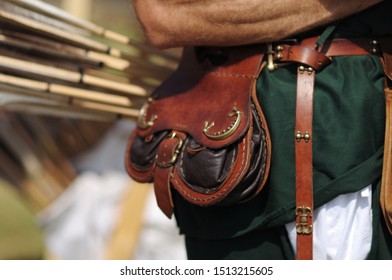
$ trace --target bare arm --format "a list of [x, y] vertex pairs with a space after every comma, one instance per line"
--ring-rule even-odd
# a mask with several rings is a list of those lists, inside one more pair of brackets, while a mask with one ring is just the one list
[[148, 42], [157, 48], [164, 48], [197, 45], [237, 45], [273, 41], [317, 27], [358, 12], [382, 1], [380, 0], [312, 0], [300, 1], [294, 0], [163, 0], [133, 0], [136, 12], [144, 30]]

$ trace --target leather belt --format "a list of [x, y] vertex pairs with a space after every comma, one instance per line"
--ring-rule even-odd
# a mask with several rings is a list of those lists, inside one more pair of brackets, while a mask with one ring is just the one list
[[309, 260], [313, 258], [313, 167], [312, 144], [313, 134], [312, 130], [313, 110], [313, 103], [315, 72], [320, 70], [331, 62], [331, 57], [335, 56], [364, 55], [375, 54], [379, 52], [377, 41], [369, 39], [337, 39], [325, 41], [321, 47], [316, 44], [318, 37], [315, 37], [304, 40], [299, 43], [295, 42], [288, 44], [283, 42], [268, 46], [267, 55], [267, 68], [272, 71], [278, 66], [277, 63], [295, 62], [299, 63], [297, 79], [295, 135], [295, 153], [296, 187], [296, 225], [297, 239], [296, 258]]
[[268, 54], [267, 68], [272, 71], [282, 63], [298, 62], [308, 66], [316, 70], [320, 70], [331, 62], [331, 57], [336, 56], [366, 55], [373, 54], [380, 54], [379, 41], [368, 38], [339, 39], [327, 40], [322, 47], [318, 48], [316, 44], [318, 37], [313, 37], [298, 42], [295, 40], [288, 40], [268, 45], [267, 56]]

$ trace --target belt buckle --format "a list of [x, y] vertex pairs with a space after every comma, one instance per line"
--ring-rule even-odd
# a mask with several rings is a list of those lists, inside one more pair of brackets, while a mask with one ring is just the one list
[[278, 68], [280, 66], [274, 62], [276, 58], [278, 60], [282, 58], [282, 52], [285, 48], [281, 45], [284, 44], [294, 44], [298, 42], [298, 40], [296, 39], [284, 39], [274, 43], [267, 43], [267, 52], [266, 50], [267, 58], [267, 69], [271, 72]]
[[166, 137], [159, 146], [158, 151], [156, 157], [156, 164], [161, 168], [165, 168], [172, 167], [175, 163], [177, 160], [178, 155], [184, 143], [184, 141], [180, 136], [175, 133], [177, 132], [172, 132], [172, 134]]

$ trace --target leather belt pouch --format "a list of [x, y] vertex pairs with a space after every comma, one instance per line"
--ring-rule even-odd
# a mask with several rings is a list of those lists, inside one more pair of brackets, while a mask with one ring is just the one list
[[132, 178], [140, 182], [153, 182], [158, 204], [165, 214], [170, 217], [174, 206], [170, 196], [173, 187], [190, 203], [202, 206], [234, 204], [243, 202], [257, 195], [264, 185], [269, 172], [271, 149], [270, 137], [265, 119], [257, 100], [255, 86], [257, 78], [262, 68], [263, 50], [261, 46], [243, 46], [226, 48], [185, 48], [179, 68], [160, 86], [152, 93], [152, 97], [141, 109], [137, 127], [130, 137], [126, 157], [126, 168]]

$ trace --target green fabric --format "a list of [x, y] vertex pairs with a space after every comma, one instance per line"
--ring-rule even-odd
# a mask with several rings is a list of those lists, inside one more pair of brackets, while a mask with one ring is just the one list
[[[382, 155], [382, 149], [384, 137], [384, 110], [383, 71], [377, 58], [368, 56], [358, 57], [339, 57], [334, 59], [331, 65], [316, 75], [315, 91], [314, 96], [313, 144], [314, 154], [313, 167], [314, 179], [315, 207], [320, 206], [340, 194], [358, 191], [375, 181], [381, 175]], [[294, 209], [295, 201], [294, 129], [296, 79], [295, 66], [279, 69], [272, 73], [266, 70], [261, 76], [258, 82], [259, 100], [265, 114], [270, 130], [272, 145], [271, 171], [268, 184], [270, 189], [263, 215], [256, 218], [259, 224], [264, 222], [263, 216], [271, 215], [275, 218], [269, 222], [275, 226], [289, 221], [294, 219], [293, 212], [287, 212]], [[349, 82], [357, 79], [355, 77], [363, 77], [355, 83]]]
[[241, 260], [246, 259], [262, 260], [263, 259], [268, 260], [291, 259], [295, 258], [291, 245], [284, 228], [280, 227], [275, 227], [270, 229], [261, 231], [253, 231], [248, 234], [234, 238], [215, 240], [204, 240], [190, 237], [186, 237], [186, 247], [188, 254], [188, 259], [194, 260], [207, 259]]
[[43, 257], [44, 247], [43, 236], [41, 231], [35, 221], [35, 216], [32, 210], [26, 205], [18, 192], [12, 187], [3, 181], [0, 180], [0, 259], [42, 259]]
[[[383, 89], [384, 77], [382, 65], [376, 56], [355, 56], [335, 57], [330, 65], [316, 74], [314, 99], [313, 140], [314, 195], [316, 208], [342, 194], [359, 191], [370, 184], [374, 186], [373, 212], [374, 228], [374, 236], [370, 258], [379, 259], [392, 259], [392, 237], [386, 233], [382, 216], [379, 211], [379, 184], [382, 168], [385, 115], [385, 101]], [[181, 231], [187, 236], [187, 246], [189, 257], [202, 258], [269, 258], [268, 251], [261, 248], [271, 248], [277, 244], [277, 239], [269, 239], [270, 233], [274, 231], [282, 232], [284, 224], [294, 220], [295, 198], [294, 132], [296, 83], [296, 65], [293, 64], [270, 72], [266, 69], [262, 71], [257, 84], [258, 99], [263, 110], [269, 127], [272, 143], [272, 153], [271, 168], [267, 184], [258, 197], [244, 204], [227, 207], [200, 207], [186, 203], [178, 194], [174, 192], [176, 218]], [[345, 20], [337, 26], [335, 35], [353, 36], [392, 35], [392, 16], [387, 15], [392, 9], [392, 1], [386, 1], [377, 7]], [[291, 259], [290, 254], [279, 254], [287, 249], [275, 252], [274, 259]], [[258, 233], [259, 243], [253, 244], [254, 231]], [[286, 242], [281, 238], [281, 248], [286, 248]], [[242, 251], [238, 253], [239, 244], [242, 239]], [[252, 243], [257, 249], [245, 246]]]

